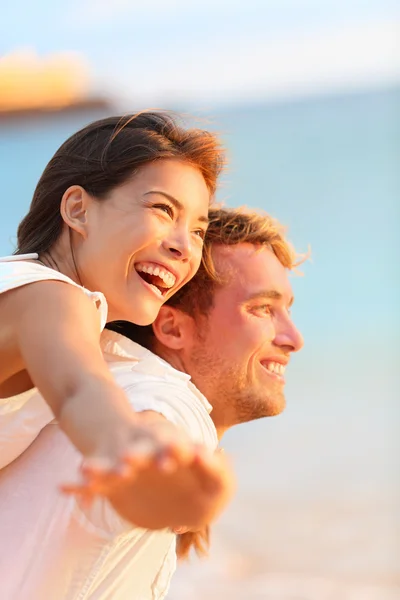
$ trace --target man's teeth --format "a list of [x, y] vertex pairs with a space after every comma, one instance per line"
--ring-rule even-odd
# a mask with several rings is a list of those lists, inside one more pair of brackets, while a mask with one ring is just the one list
[[158, 266], [139, 264], [135, 266], [137, 271], [141, 271], [150, 275], [156, 276], [163, 280], [163, 281], [168, 288], [172, 287], [175, 284], [176, 278], [173, 274], [166, 270]]
[[285, 366], [279, 363], [275, 362], [269, 362], [265, 365], [266, 369], [273, 373], [280, 375], [283, 375], [285, 371]]

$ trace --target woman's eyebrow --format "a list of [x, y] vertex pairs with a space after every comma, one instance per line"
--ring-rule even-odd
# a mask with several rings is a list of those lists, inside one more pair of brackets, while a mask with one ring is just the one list
[[[163, 191], [159, 190], [149, 190], [151, 191], [145, 193], [144, 196], [146, 196], [152, 194], [156, 194], [164, 196], [167, 199], [171, 202], [177, 210], [184, 210], [184, 205], [177, 199], [171, 195]], [[209, 223], [209, 219], [208, 216], [203, 216], [203, 215], [198, 217], [198, 221], [207, 224]]]

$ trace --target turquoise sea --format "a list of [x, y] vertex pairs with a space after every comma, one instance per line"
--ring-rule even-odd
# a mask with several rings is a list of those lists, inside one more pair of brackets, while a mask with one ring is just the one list
[[[277, 418], [242, 426], [227, 434], [224, 444], [232, 456], [239, 476], [239, 489], [235, 501], [214, 529], [212, 560], [198, 564], [195, 558], [178, 573], [169, 597], [173, 600], [221, 600], [390, 600], [400, 598], [400, 473], [399, 343], [400, 328], [398, 307], [400, 294], [399, 257], [400, 193], [400, 88], [209, 111], [213, 127], [221, 132], [229, 149], [230, 165], [218, 198], [233, 206], [244, 204], [270, 212], [289, 227], [289, 236], [301, 251], [311, 247], [312, 259], [301, 268], [305, 275], [292, 277], [296, 297], [294, 316], [305, 337], [305, 349], [293, 360], [287, 376], [287, 411]], [[0, 123], [0, 175], [1, 189], [0, 254], [11, 254], [17, 224], [28, 207], [36, 181], [49, 158], [64, 139], [82, 125], [103, 115], [96, 113]]]

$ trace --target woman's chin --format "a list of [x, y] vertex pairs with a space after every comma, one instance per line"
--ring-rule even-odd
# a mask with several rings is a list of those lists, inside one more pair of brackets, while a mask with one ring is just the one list
[[157, 317], [162, 304], [161, 302], [146, 302], [141, 306], [136, 304], [134, 313], [130, 314], [130, 318], [127, 320], [140, 326], [146, 326], [150, 325], [155, 321]]

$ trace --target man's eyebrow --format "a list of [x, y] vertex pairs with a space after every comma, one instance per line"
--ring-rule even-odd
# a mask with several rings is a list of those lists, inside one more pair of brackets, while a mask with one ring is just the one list
[[[283, 295], [279, 292], [275, 290], [262, 290], [252, 294], [246, 298], [245, 303], [250, 302], [254, 300], [264, 299], [283, 300]], [[291, 307], [294, 301], [294, 297], [292, 296], [288, 304], [289, 307]]]
[[[149, 190], [151, 191], [145, 193], [144, 196], [146, 196], [152, 194], [156, 194], [164, 196], [167, 199], [171, 202], [176, 209], [181, 211], [184, 210], [184, 205], [177, 199], [171, 195], [163, 191], [159, 190]], [[208, 216], [203, 216], [203, 215], [198, 217], [198, 221], [207, 224], [209, 223], [209, 219]]]

